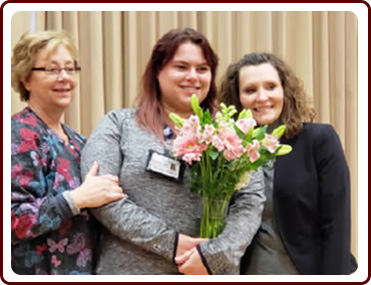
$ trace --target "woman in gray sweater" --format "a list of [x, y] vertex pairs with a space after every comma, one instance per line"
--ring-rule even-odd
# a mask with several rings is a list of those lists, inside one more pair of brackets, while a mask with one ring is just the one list
[[[241, 257], [259, 227], [265, 198], [263, 192], [264, 187], [262, 173], [258, 171], [253, 174], [248, 186], [236, 192], [231, 201], [225, 228], [217, 238], [211, 239], [198, 238], [202, 204], [200, 195], [190, 192], [190, 175], [189, 168], [185, 169], [184, 175], [179, 179], [173, 179], [168, 171], [161, 171], [162, 163], [171, 152], [175, 128], [167, 116], [171, 111], [187, 119], [192, 113], [190, 99], [192, 94], [196, 93], [202, 108], [209, 108], [213, 113], [216, 94], [215, 77], [218, 59], [205, 37], [191, 28], [171, 30], [163, 36], [155, 46], [144, 74], [138, 98], [138, 108], [111, 111], [103, 119], [94, 131], [83, 150], [81, 170], [83, 177], [95, 160], [99, 162], [100, 175], [111, 174], [119, 176], [121, 185], [128, 197], [91, 211], [105, 227], [101, 240], [97, 265], [96, 274], [238, 274]], [[155, 151], [162, 158], [156, 167], [148, 168], [148, 162]]]

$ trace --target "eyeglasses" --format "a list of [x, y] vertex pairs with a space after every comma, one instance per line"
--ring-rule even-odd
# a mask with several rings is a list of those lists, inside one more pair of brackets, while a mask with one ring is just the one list
[[43, 71], [48, 75], [58, 75], [63, 70], [69, 75], [74, 75], [76, 72], [81, 70], [81, 68], [79, 67], [75, 67], [69, 66], [71, 67], [64, 67], [51, 66], [47, 67], [34, 67], [33, 66], [32, 71]]

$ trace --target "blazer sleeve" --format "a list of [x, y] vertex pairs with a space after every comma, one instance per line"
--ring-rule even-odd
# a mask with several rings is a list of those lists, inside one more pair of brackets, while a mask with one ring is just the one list
[[316, 139], [314, 149], [319, 182], [320, 204], [320, 214], [319, 218], [320, 222], [320, 228], [322, 239], [322, 263], [322, 274], [349, 274], [350, 268], [350, 183], [349, 170], [339, 138], [332, 126], [328, 125], [323, 125]]
[[248, 186], [234, 193], [230, 205], [224, 230], [215, 238], [205, 242], [200, 243], [197, 247], [204, 264], [207, 269], [209, 274], [226, 274], [233, 271], [235, 267], [239, 269], [241, 259], [247, 247], [251, 242], [259, 227], [261, 222], [261, 217], [265, 200], [264, 189], [264, 177], [262, 169], [260, 167], [257, 172], [252, 173]]
[[[110, 203], [98, 208], [92, 208], [91, 212], [111, 233], [121, 239], [132, 243], [141, 248], [159, 255], [173, 262], [174, 253], [178, 235], [174, 230], [168, 228], [167, 224], [161, 219], [151, 214], [143, 208], [138, 206], [127, 197], [120, 200]], [[83, 149], [81, 163], [81, 174], [84, 178], [94, 161], [99, 162], [99, 175], [109, 174], [116, 175], [120, 177], [120, 173], [124, 157], [121, 151], [121, 142], [124, 141], [122, 127], [125, 123], [125, 117], [118, 114], [113, 111], [106, 115], [96, 128]]]

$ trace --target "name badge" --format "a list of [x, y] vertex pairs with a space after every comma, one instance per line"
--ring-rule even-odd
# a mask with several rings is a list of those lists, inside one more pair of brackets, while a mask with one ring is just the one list
[[148, 158], [147, 162], [146, 171], [157, 173], [176, 180], [181, 181], [184, 173], [185, 167], [184, 163], [164, 154], [161, 154], [153, 150], [149, 150]]

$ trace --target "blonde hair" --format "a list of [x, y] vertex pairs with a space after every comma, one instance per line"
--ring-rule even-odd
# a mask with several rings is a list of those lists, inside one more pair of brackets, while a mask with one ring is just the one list
[[36, 60], [37, 54], [41, 49], [46, 48], [49, 55], [54, 49], [61, 45], [64, 46], [69, 52], [77, 67], [78, 56], [78, 52], [71, 34], [65, 31], [40, 31], [38, 32], [28, 33], [23, 35], [13, 49], [11, 64], [11, 85], [16, 92], [20, 93], [20, 97], [21, 101], [25, 101], [29, 100], [29, 93], [25, 88], [24, 83], [30, 76]]

